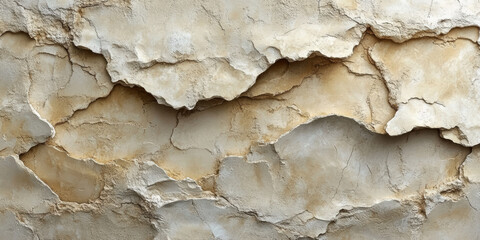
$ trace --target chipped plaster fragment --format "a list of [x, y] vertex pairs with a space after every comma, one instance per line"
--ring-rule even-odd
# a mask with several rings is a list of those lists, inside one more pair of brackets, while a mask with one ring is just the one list
[[[389, 135], [399, 135], [410, 131], [415, 128], [421, 127], [434, 128], [442, 128], [442, 137], [466, 146], [474, 146], [480, 142], [478, 127], [479, 120], [477, 114], [471, 114], [478, 111], [478, 83], [480, 64], [480, 51], [478, 45], [470, 41], [471, 29], [465, 29], [464, 33], [459, 30], [447, 35], [442, 41], [434, 38], [422, 38], [413, 40], [400, 44], [389, 41], [382, 41], [376, 44], [371, 51], [371, 55], [387, 84], [389, 91], [391, 102], [398, 107], [395, 117], [387, 124], [386, 130]], [[463, 66], [458, 68], [453, 66]]]

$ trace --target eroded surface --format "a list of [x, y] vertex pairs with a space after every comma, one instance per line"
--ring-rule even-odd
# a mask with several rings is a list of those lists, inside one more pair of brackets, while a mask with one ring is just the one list
[[141, 1], [108, 0], [104, 1], [0, 0], [0, 237], [11, 239], [405, 239], [480, 239], [480, 152], [478, 75], [480, 71], [479, 45], [480, 5], [474, 1], [358, 1], [354, 0], [302, 1]]
[[[404, 41], [414, 37], [444, 33], [455, 27], [478, 25], [478, 3], [471, 1], [450, 1], [438, 3], [428, 0], [410, 2], [384, 1], [380, 2], [348, 0], [312, 1], [245, 1], [232, 4], [228, 1], [182, 2], [177, 1], [161, 2], [127, 1], [41, 1], [36, 4], [28, 1], [6, 1], [1, 2], [2, 16], [0, 23], [0, 32], [11, 31], [27, 31], [40, 42], [73, 43], [104, 55], [109, 63], [108, 70], [113, 80], [142, 86], [162, 103], [174, 106], [192, 108], [198, 100], [219, 96], [230, 100], [249, 88], [260, 73], [280, 58], [299, 60], [307, 58], [312, 53], [335, 58], [348, 57], [368, 26], [379, 36], [397, 41]], [[127, 31], [136, 33], [126, 38]]]
[[[402, 44], [397, 44], [390, 41], [383, 41], [376, 44], [372, 51], [372, 57], [380, 69], [389, 89], [391, 101], [399, 108], [394, 117], [388, 124], [385, 130], [391, 135], [398, 135], [410, 131], [414, 128], [419, 127], [440, 128], [445, 129], [442, 133], [443, 137], [467, 146], [477, 145], [480, 141], [478, 129], [478, 111], [479, 91], [478, 80], [480, 76], [480, 50], [476, 42], [478, 38], [478, 28], [471, 28], [458, 31], [453, 31], [442, 39], [432, 38], [423, 38], [416, 40], [412, 40]], [[451, 67], [457, 65], [462, 66], [461, 68]]]
[[355, 207], [367, 207], [379, 202], [391, 199], [402, 199], [421, 191], [452, 180], [456, 177], [458, 168], [469, 152], [468, 150], [439, 138], [436, 131], [426, 131], [416, 132], [400, 137], [387, 137], [369, 132], [351, 120], [341, 118], [329, 117], [297, 128], [274, 144], [252, 149], [245, 160], [237, 157], [225, 158], [221, 164], [217, 184], [219, 193], [244, 210], [257, 212], [260, 218], [273, 222], [280, 222], [304, 214], [320, 220], [333, 220], [340, 210]]

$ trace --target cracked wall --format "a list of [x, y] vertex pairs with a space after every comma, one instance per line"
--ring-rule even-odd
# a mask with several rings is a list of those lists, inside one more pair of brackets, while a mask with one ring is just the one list
[[480, 3], [468, 0], [372, 1], [347, 0], [303, 1], [169, 1], [105, 0], [55, 1], [0, 0], [0, 239], [480, 239], [480, 22]]

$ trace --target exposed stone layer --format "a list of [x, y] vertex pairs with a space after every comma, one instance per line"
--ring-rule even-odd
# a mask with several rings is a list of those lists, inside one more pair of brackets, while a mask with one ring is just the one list
[[237, 1], [40, 0], [36, 1], [0, 0], [0, 238], [11, 239], [480, 239], [480, 116], [480, 84], [480, 3], [467, 0], [374, 1], [338, 0], [316, 1], [307, 0]]

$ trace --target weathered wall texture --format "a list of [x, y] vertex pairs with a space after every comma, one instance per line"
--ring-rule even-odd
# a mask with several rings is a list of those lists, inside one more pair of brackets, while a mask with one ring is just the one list
[[0, 0], [0, 239], [387, 239], [480, 239], [480, 2], [472, 0], [301, 0], [214, 0]]

